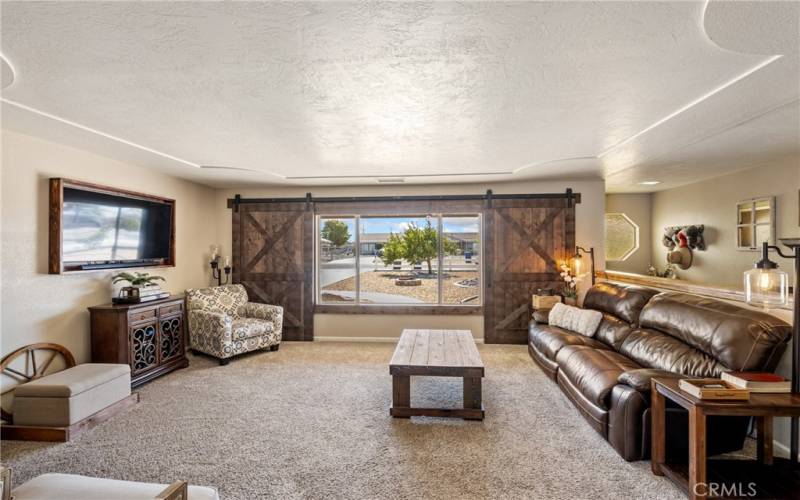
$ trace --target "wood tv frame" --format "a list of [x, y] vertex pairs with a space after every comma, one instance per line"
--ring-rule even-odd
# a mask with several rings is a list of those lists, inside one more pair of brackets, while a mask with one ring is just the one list
[[[174, 267], [176, 262], [175, 255], [175, 230], [176, 204], [174, 199], [85, 182], [61, 178], [49, 178], [49, 229], [48, 274], [58, 274], [76, 272], [107, 271], [117, 269], [125, 269], [147, 267]], [[164, 259], [158, 263], [136, 263], [115, 265], [105, 265], [101, 268], [85, 269], [81, 266], [65, 266], [63, 262], [62, 241], [62, 218], [64, 199], [64, 188], [69, 188], [135, 199], [139, 199], [167, 204], [171, 206], [171, 224], [169, 240], [170, 249], [168, 258]]]

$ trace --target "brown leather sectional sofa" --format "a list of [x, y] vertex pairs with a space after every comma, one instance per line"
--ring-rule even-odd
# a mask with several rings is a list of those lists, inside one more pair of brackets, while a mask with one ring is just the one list
[[[649, 458], [650, 380], [654, 377], [719, 377], [723, 371], [773, 371], [786, 347], [791, 335], [790, 325], [773, 316], [715, 300], [677, 292], [661, 292], [643, 287], [598, 283], [587, 294], [582, 307], [603, 312], [603, 320], [592, 339], [557, 327], [533, 321], [530, 326], [528, 350], [533, 359], [559, 386], [593, 428], [609, 441], [619, 454], [627, 461]], [[709, 425], [708, 455], [741, 449], [750, 419], [739, 417], [716, 417]], [[686, 436], [686, 414], [681, 408], [667, 408], [667, 435]], [[685, 454], [686, 438], [668, 439], [668, 455]]]

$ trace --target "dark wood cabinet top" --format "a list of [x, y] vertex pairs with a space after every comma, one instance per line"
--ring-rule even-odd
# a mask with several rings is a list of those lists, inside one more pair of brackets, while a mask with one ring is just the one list
[[115, 304], [109, 303], [90, 307], [87, 309], [91, 311], [100, 310], [114, 310], [123, 311], [134, 308], [149, 307], [147, 306], [158, 305], [178, 301], [184, 301], [184, 294], [175, 294], [163, 299], [130, 304]]

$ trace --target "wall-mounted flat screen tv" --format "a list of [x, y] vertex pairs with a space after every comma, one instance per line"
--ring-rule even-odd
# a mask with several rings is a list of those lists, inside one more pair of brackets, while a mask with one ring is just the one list
[[[55, 216], [54, 210], [59, 212], [58, 233], [54, 235], [54, 226], [51, 220], [51, 272], [165, 265], [174, 265], [174, 201], [160, 198], [101, 187], [85, 185], [61, 179], [51, 179], [51, 195], [55, 195], [56, 200], [51, 199], [51, 217]], [[54, 245], [58, 247], [60, 256], [56, 262], [52, 262]], [[54, 181], [61, 186], [52, 186]]]

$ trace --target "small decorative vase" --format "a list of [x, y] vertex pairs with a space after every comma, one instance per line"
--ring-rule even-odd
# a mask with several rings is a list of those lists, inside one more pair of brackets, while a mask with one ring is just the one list
[[138, 301], [140, 297], [139, 288], [134, 286], [128, 286], [122, 288], [119, 293], [119, 297], [127, 301], [133, 302]]
[[571, 297], [564, 297], [564, 302], [566, 305], [575, 306], [577, 305], [577, 298]]

